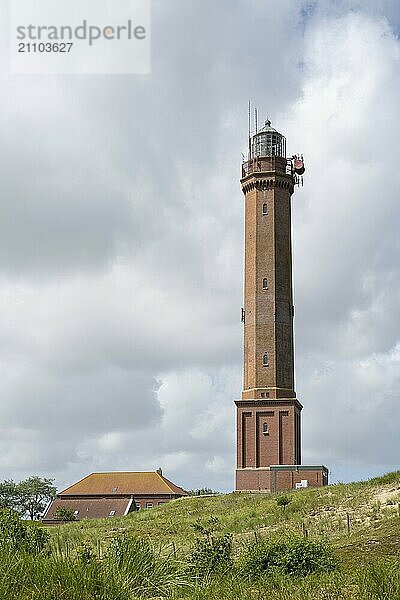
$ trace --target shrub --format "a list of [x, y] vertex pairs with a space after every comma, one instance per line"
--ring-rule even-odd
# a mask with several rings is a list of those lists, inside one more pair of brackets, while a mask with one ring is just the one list
[[287, 551], [284, 560], [284, 570], [287, 574], [301, 576], [314, 572], [328, 572], [334, 570], [337, 564], [336, 558], [330, 546], [323, 542], [317, 542], [301, 538], [288, 543]]
[[[231, 533], [217, 534], [211, 529], [203, 526], [198, 522], [193, 526], [199, 535], [195, 541], [190, 558], [190, 567], [196, 576], [205, 576], [229, 571], [232, 567], [232, 537]], [[215, 519], [209, 522], [211, 526], [215, 525]]]
[[64, 522], [70, 522], [75, 520], [74, 512], [72, 508], [66, 507], [58, 506], [60, 507], [57, 507], [53, 514], [54, 519]]
[[291, 502], [292, 498], [289, 496], [284, 494], [280, 494], [276, 499], [276, 502], [278, 506], [282, 507], [284, 511], [287, 505]]
[[313, 572], [330, 571], [336, 567], [336, 559], [330, 547], [326, 543], [312, 541], [304, 538], [294, 537], [262, 541], [249, 545], [241, 557], [238, 564], [241, 572], [250, 577], [259, 577], [265, 572], [277, 570], [288, 575], [303, 576]]
[[39, 526], [35, 524], [27, 523], [21, 520], [17, 514], [10, 510], [6, 509], [0, 511], [0, 548], [16, 551], [23, 551], [35, 554], [44, 550], [48, 544], [49, 538], [49, 534]]

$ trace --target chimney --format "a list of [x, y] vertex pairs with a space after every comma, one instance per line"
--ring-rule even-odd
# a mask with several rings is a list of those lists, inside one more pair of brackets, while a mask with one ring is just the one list
[[162, 476], [163, 472], [162, 474], [162, 469], [163, 468], [159, 467], [156, 472], [161, 476]]

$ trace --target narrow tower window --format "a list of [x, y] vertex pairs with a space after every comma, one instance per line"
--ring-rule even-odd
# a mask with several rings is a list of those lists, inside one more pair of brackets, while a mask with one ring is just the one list
[[262, 214], [264, 215], [268, 215], [268, 207], [267, 203], [263, 203]]
[[266, 353], [264, 353], [263, 358], [263, 366], [269, 366], [268, 358], [268, 354]]
[[269, 433], [268, 423], [266, 422], [264, 422], [263, 425], [263, 433], [264, 435], [268, 435]]
[[263, 278], [263, 288], [264, 290], [268, 289], [268, 280], [267, 278]]

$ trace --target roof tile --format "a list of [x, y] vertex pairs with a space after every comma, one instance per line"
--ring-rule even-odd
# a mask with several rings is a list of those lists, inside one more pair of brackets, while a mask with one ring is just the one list
[[76, 512], [75, 519], [80, 520], [86, 518], [104, 518], [116, 516], [123, 516], [130, 507], [131, 500], [127, 498], [100, 498], [94, 499], [90, 498], [86, 499], [56, 498], [52, 503], [43, 518], [43, 522], [57, 522], [53, 515], [56, 509], [60, 507], [64, 508], [68, 508]]
[[98, 495], [127, 494], [131, 495], [138, 494], [170, 494], [183, 496], [188, 494], [184, 490], [171, 482], [163, 476], [156, 472], [109, 472], [107, 473], [92, 473], [76, 483], [62, 491], [58, 496], [87, 495]]

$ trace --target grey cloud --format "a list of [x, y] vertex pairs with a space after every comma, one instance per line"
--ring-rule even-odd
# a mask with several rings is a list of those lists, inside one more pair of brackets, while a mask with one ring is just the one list
[[[96, 469], [146, 469], [162, 466], [188, 488], [204, 484], [231, 489], [234, 458], [234, 399], [240, 395], [242, 329], [238, 319], [242, 298], [243, 199], [239, 184], [241, 151], [246, 151], [247, 101], [250, 96], [287, 136], [289, 149], [305, 152], [307, 170], [305, 186], [294, 197], [297, 373], [299, 398], [304, 404], [304, 456], [316, 462], [327, 461], [335, 472], [346, 472], [349, 477], [391, 464], [386, 437], [396, 439], [385, 407], [394, 405], [397, 387], [395, 349], [398, 339], [398, 249], [397, 168], [398, 40], [392, 34], [400, 15], [396, 3], [348, 2], [316, 3], [284, 1], [269, 7], [264, 2], [158, 1], [153, 2], [153, 71], [150, 77], [2, 77], [0, 106], [2, 202], [0, 216], [0, 354], [2, 429], [0, 437], [2, 476], [21, 476], [40, 470], [45, 476], [55, 475], [60, 485]], [[390, 385], [379, 370], [363, 367], [376, 356], [390, 365]], [[376, 453], [367, 448], [373, 432], [376, 442]], [[371, 145], [371, 133], [377, 128], [380, 134]]]
[[[70, 374], [66, 382], [59, 379], [54, 380], [47, 376], [40, 378], [36, 375], [36, 381], [31, 382], [29, 370], [22, 378], [20, 372], [15, 379], [8, 378], [8, 385], [3, 387], [3, 396], [7, 410], [2, 410], [3, 416], [10, 424], [28, 429], [31, 423], [42, 430], [48, 429], [58, 435], [73, 431], [75, 436], [91, 434], [94, 430], [99, 434], [105, 431], [122, 430], [127, 427], [134, 430], [148, 425], [160, 418], [161, 414], [156, 398], [157, 383], [141, 373], [124, 372], [116, 369], [104, 369], [100, 372], [88, 373], [78, 375], [73, 378]], [[135, 391], [140, 389], [140, 395]]]

